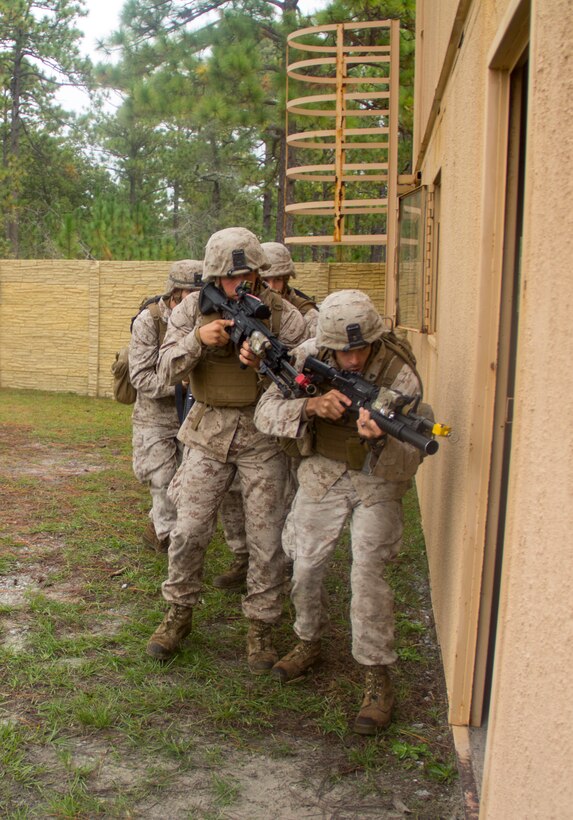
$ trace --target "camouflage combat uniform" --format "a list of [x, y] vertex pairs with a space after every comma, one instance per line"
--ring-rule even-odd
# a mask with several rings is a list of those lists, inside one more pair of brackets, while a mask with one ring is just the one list
[[248, 550], [245, 521], [245, 515], [239, 478], [236, 474], [234, 481], [222, 500], [220, 508], [220, 516], [226, 544], [236, 558], [248, 563]]
[[[137, 394], [132, 419], [133, 468], [136, 478], [141, 482], [149, 484], [152, 500], [152, 506], [149, 516], [153, 523], [158, 540], [163, 540], [168, 536], [176, 521], [176, 509], [167, 496], [167, 489], [177, 469], [183, 446], [177, 439], [179, 424], [175, 396], [175, 387], [165, 385], [158, 377], [156, 370], [160, 345], [158, 327], [149, 309], [144, 309], [134, 320], [129, 348], [130, 381], [137, 390]], [[171, 311], [162, 297], [157, 304], [160, 322], [167, 323]]]
[[[284, 244], [276, 242], [265, 242], [261, 246], [270, 264], [268, 269], [259, 273], [264, 282], [270, 276], [284, 278], [284, 289], [281, 296], [298, 310], [303, 317], [305, 325], [304, 339], [314, 338], [318, 317], [318, 311], [313, 300], [303, 296], [288, 285], [288, 279], [296, 278], [295, 267], [288, 249]], [[229, 582], [241, 570], [242, 563], [246, 566], [248, 560], [248, 549], [244, 525], [245, 517], [239, 483], [235, 481], [222, 503], [220, 513], [226, 542], [234, 557], [234, 563], [229, 574], [217, 577], [220, 583], [228, 576]], [[289, 485], [284, 497], [285, 516], [290, 507], [297, 487], [296, 472], [299, 460], [291, 457], [289, 461]], [[232, 588], [230, 582], [227, 588]]]
[[[400, 548], [403, 524], [401, 501], [421, 460], [418, 450], [389, 436], [385, 440], [382, 448], [361, 443], [356, 433], [355, 447], [363, 448], [368, 470], [350, 469], [347, 462], [316, 453], [311, 442], [317, 419], [307, 420], [304, 411], [306, 399], [285, 399], [272, 385], [259, 402], [255, 417], [257, 427], [266, 434], [299, 439], [304, 457], [298, 470], [299, 487], [286, 522], [283, 537], [283, 549], [295, 561], [291, 596], [296, 609], [295, 632], [302, 641], [319, 641], [328, 626], [327, 601], [324, 580], [328, 563], [346, 521], [350, 515], [352, 557], [351, 592], [352, 653], [357, 662], [367, 666], [392, 664], [396, 658], [394, 649], [393, 594], [384, 577], [385, 564], [397, 555]], [[383, 372], [387, 372], [392, 354], [386, 351], [383, 342], [374, 342], [364, 377], [379, 384]], [[412, 396], [419, 395], [421, 387], [417, 376], [407, 364], [393, 364], [397, 374], [390, 386]], [[293, 351], [299, 369], [307, 355], [321, 354], [327, 364], [338, 367], [331, 351], [320, 350], [312, 338]]]
[[[178, 439], [186, 445], [186, 456], [177, 476], [179, 494], [177, 524], [171, 535], [168, 578], [162, 585], [163, 595], [168, 604], [192, 608], [199, 600], [205, 552], [213, 534], [220, 504], [238, 474], [245, 511], [245, 526], [250, 558], [247, 580], [247, 593], [243, 601], [243, 610], [246, 618], [269, 623], [276, 622], [280, 616], [284, 561], [281, 545], [281, 533], [285, 514], [283, 500], [287, 474], [286, 459], [273, 439], [262, 434], [254, 426], [253, 419], [256, 403], [242, 407], [212, 406], [197, 399], [180, 430]], [[185, 373], [197, 367], [211, 350], [200, 343], [197, 330], [202, 317], [198, 305], [199, 294], [192, 294], [174, 309], [160, 357], [160, 373], [165, 383], [174, 383]], [[304, 325], [301, 315], [287, 303], [282, 302], [279, 337], [284, 344], [292, 348], [304, 338]]]
[[299, 310], [304, 318], [306, 329], [306, 334], [305, 338], [309, 339], [315, 336], [318, 319], [318, 312], [315, 301], [289, 285], [290, 280], [296, 278], [296, 269], [289, 250], [285, 245], [279, 242], [265, 242], [261, 246], [271, 266], [260, 274], [263, 280], [278, 279], [282, 280], [280, 292], [283, 298]]
[[291, 287], [287, 285], [283, 298], [285, 299], [300, 311], [304, 318], [306, 329], [306, 338], [312, 338], [315, 336], [319, 313], [317, 307], [313, 301], [302, 296]]

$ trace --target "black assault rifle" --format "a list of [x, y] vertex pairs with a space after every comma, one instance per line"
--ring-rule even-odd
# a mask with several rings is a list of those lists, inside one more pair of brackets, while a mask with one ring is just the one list
[[369, 411], [372, 418], [383, 431], [401, 441], [409, 443], [429, 456], [438, 450], [439, 444], [432, 436], [450, 436], [451, 429], [445, 425], [435, 423], [413, 412], [401, 412], [409, 405], [415, 403], [414, 399], [396, 391], [380, 387], [349, 371], [340, 371], [324, 363], [315, 357], [309, 356], [304, 362], [302, 374], [308, 377], [311, 383], [327, 384], [331, 389], [335, 389], [351, 399], [352, 403], [347, 410], [357, 416], [361, 406]]
[[277, 386], [285, 397], [305, 393], [309, 395], [316, 393], [316, 388], [292, 366], [288, 348], [273, 335], [263, 321], [272, 315], [268, 306], [250, 292], [248, 283], [242, 283], [236, 288], [237, 300], [226, 297], [213, 283], [206, 283], [201, 290], [199, 300], [199, 308], [203, 314], [218, 312], [223, 318], [233, 320], [233, 325], [227, 328], [230, 338], [239, 351], [244, 340], [248, 340], [252, 352], [262, 360], [258, 372], [269, 377]]

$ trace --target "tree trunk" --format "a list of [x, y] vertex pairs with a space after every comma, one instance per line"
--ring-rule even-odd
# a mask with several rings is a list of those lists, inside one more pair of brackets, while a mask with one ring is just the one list
[[10, 207], [6, 230], [7, 238], [11, 246], [13, 258], [19, 258], [19, 220], [18, 213], [19, 187], [17, 181], [17, 170], [20, 148], [20, 135], [21, 129], [20, 106], [23, 52], [21, 42], [21, 35], [19, 35], [15, 43], [14, 51], [13, 70], [10, 89], [11, 101], [11, 110], [10, 133], [8, 152], [6, 164], [9, 170], [8, 177], [10, 181]]
[[213, 213], [219, 216], [221, 212], [221, 187], [219, 179], [220, 171], [220, 163], [218, 145], [216, 138], [211, 135], [210, 142], [212, 151], [214, 175], [213, 190], [212, 209]]
[[138, 184], [137, 160], [136, 156], [132, 156], [133, 166], [128, 170], [129, 193], [129, 198], [130, 212], [133, 213], [137, 204]]
[[[262, 233], [263, 237], [271, 236], [272, 214], [272, 192], [266, 183], [263, 193]], [[264, 168], [265, 166], [265, 180], [271, 178], [271, 174], [269, 171], [269, 166], [272, 161], [272, 155], [271, 140], [267, 137], [265, 141]]]
[[176, 180], [173, 185], [173, 207], [172, 228], [175, 235], [178, 241], [179, 219], [180, 193], [180, 184], [179, 180]]
[[285, 165], [286, 159], [286, 134], [283, 128], [279, 139], [278, 174], [277, 203], [276, 230], [276, 241], [283, 242], [286, 231], [285, 214], [286, 178], [286, 169]]

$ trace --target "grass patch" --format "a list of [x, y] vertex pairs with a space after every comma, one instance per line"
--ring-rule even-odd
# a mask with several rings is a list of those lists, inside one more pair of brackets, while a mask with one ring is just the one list
[[216, 803], [219, 807], [224, 808], [229, 807], [236, 802], [240, 794], [240, 787], [234, 781], [221, 777], [213, 773], [212, 780], [212, 787]]
[[[423, 538], [414, 491], [405, 498], [405, 530], [403, 550], [387, 572], [396, 597], [397, 648], [400, 659], [394, 676], [398, 699], [394, 724], [381, 739], [359, 738], [348, 732], [361, 700], [361, 673], [350, 657], [348, 532], [340, 540], [328, 579], [333, 630], [327, 641], [324, 661], [305, 681], [281, 687], [268, 678], [250, 676], [245, 659], [246, 628], [239, 596], [214, 589], [210, 581], [228, 565], [229, 554], [220, 531], [211, 542], [206, 563], [204, 603], [196, 610], [195, 628], [183, 652], [168, 664], [159, 665], [145, 654], [145, 643], [165, 611], [159, 588], [166, 572], [166, 558], [139, 545], [149, 503], [147, 490], [133, 479], [130, 455], [130, 409], [108, 400], [3, 389], [0, 404], [0, 442], [9, 457], [0, 477], [3, 493], [11, 502], [0, 511], [0, 574], [16, 578], [14, 599], [0, 604], [0, 759], [5, 775], [0, 781], [0, 814], [9, 817], [135, 817], [148, 799], [161, 800], [160, 793], [187, 770], [206, 771], [204, 790], [211, 808], [188, 805], [185, 816], [226, 817], [245, 796], [241, 784], [225, 769], [230, 750], [266, 755], [276, 762], [296, 759], [299, 741], [324, 750], [326, 778], [338, 771], [401, 779], [407, 789], [415, 768], [418, 787], [429, 790], [438, 800], [425, 816], [440, 816], [439, 799], [455, 778], [439, 658], [432, 629]], [[285, 652], [293, 646], [292, 606], [285, 600], [284, 620], [277, 632], [277, 647]], [[107, 766], [111, 769], [105, 788], [100, 783]], [[122, 782], [126, 760], [133, 770]], [[38, 466], [39, 452], [44, 474], [30, 472]], [[14, 634], [21, 640], [13, 645], [5, 637]]]

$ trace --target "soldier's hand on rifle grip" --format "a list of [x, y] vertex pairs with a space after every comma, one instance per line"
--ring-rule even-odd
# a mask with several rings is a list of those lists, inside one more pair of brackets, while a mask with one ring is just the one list
[[250, 347], [248, 340], [244, 340], [242, 344], [241, 348], [239, 352], [239, 358], [242, 365], [248, 366], [253, 368], [258, 369], [260, 365], [261, 359], [253, 353]]
[[384, 437], [386, 435], [371, 417], [369, 411], [361, 407], [359, 410], [359, 415], [357, 423], [358, 432], [361, 437], [368, 440], [378, 439]]
[[343, 416], [347, 409], [352, 403], [350, 399], [337, 390], [334, 389], [320, 396], [307, 399], [305, 407], [305, 411], [308, 418], [316, 416], [334, 421], [339, 420]]
[[226, 319], [217, 319], [200, 327], [198, 333], [202, 344], [214, 347], [224, 347], [229, 341], [229, 334], [226, 329], [233, 326], [234, 321]]

